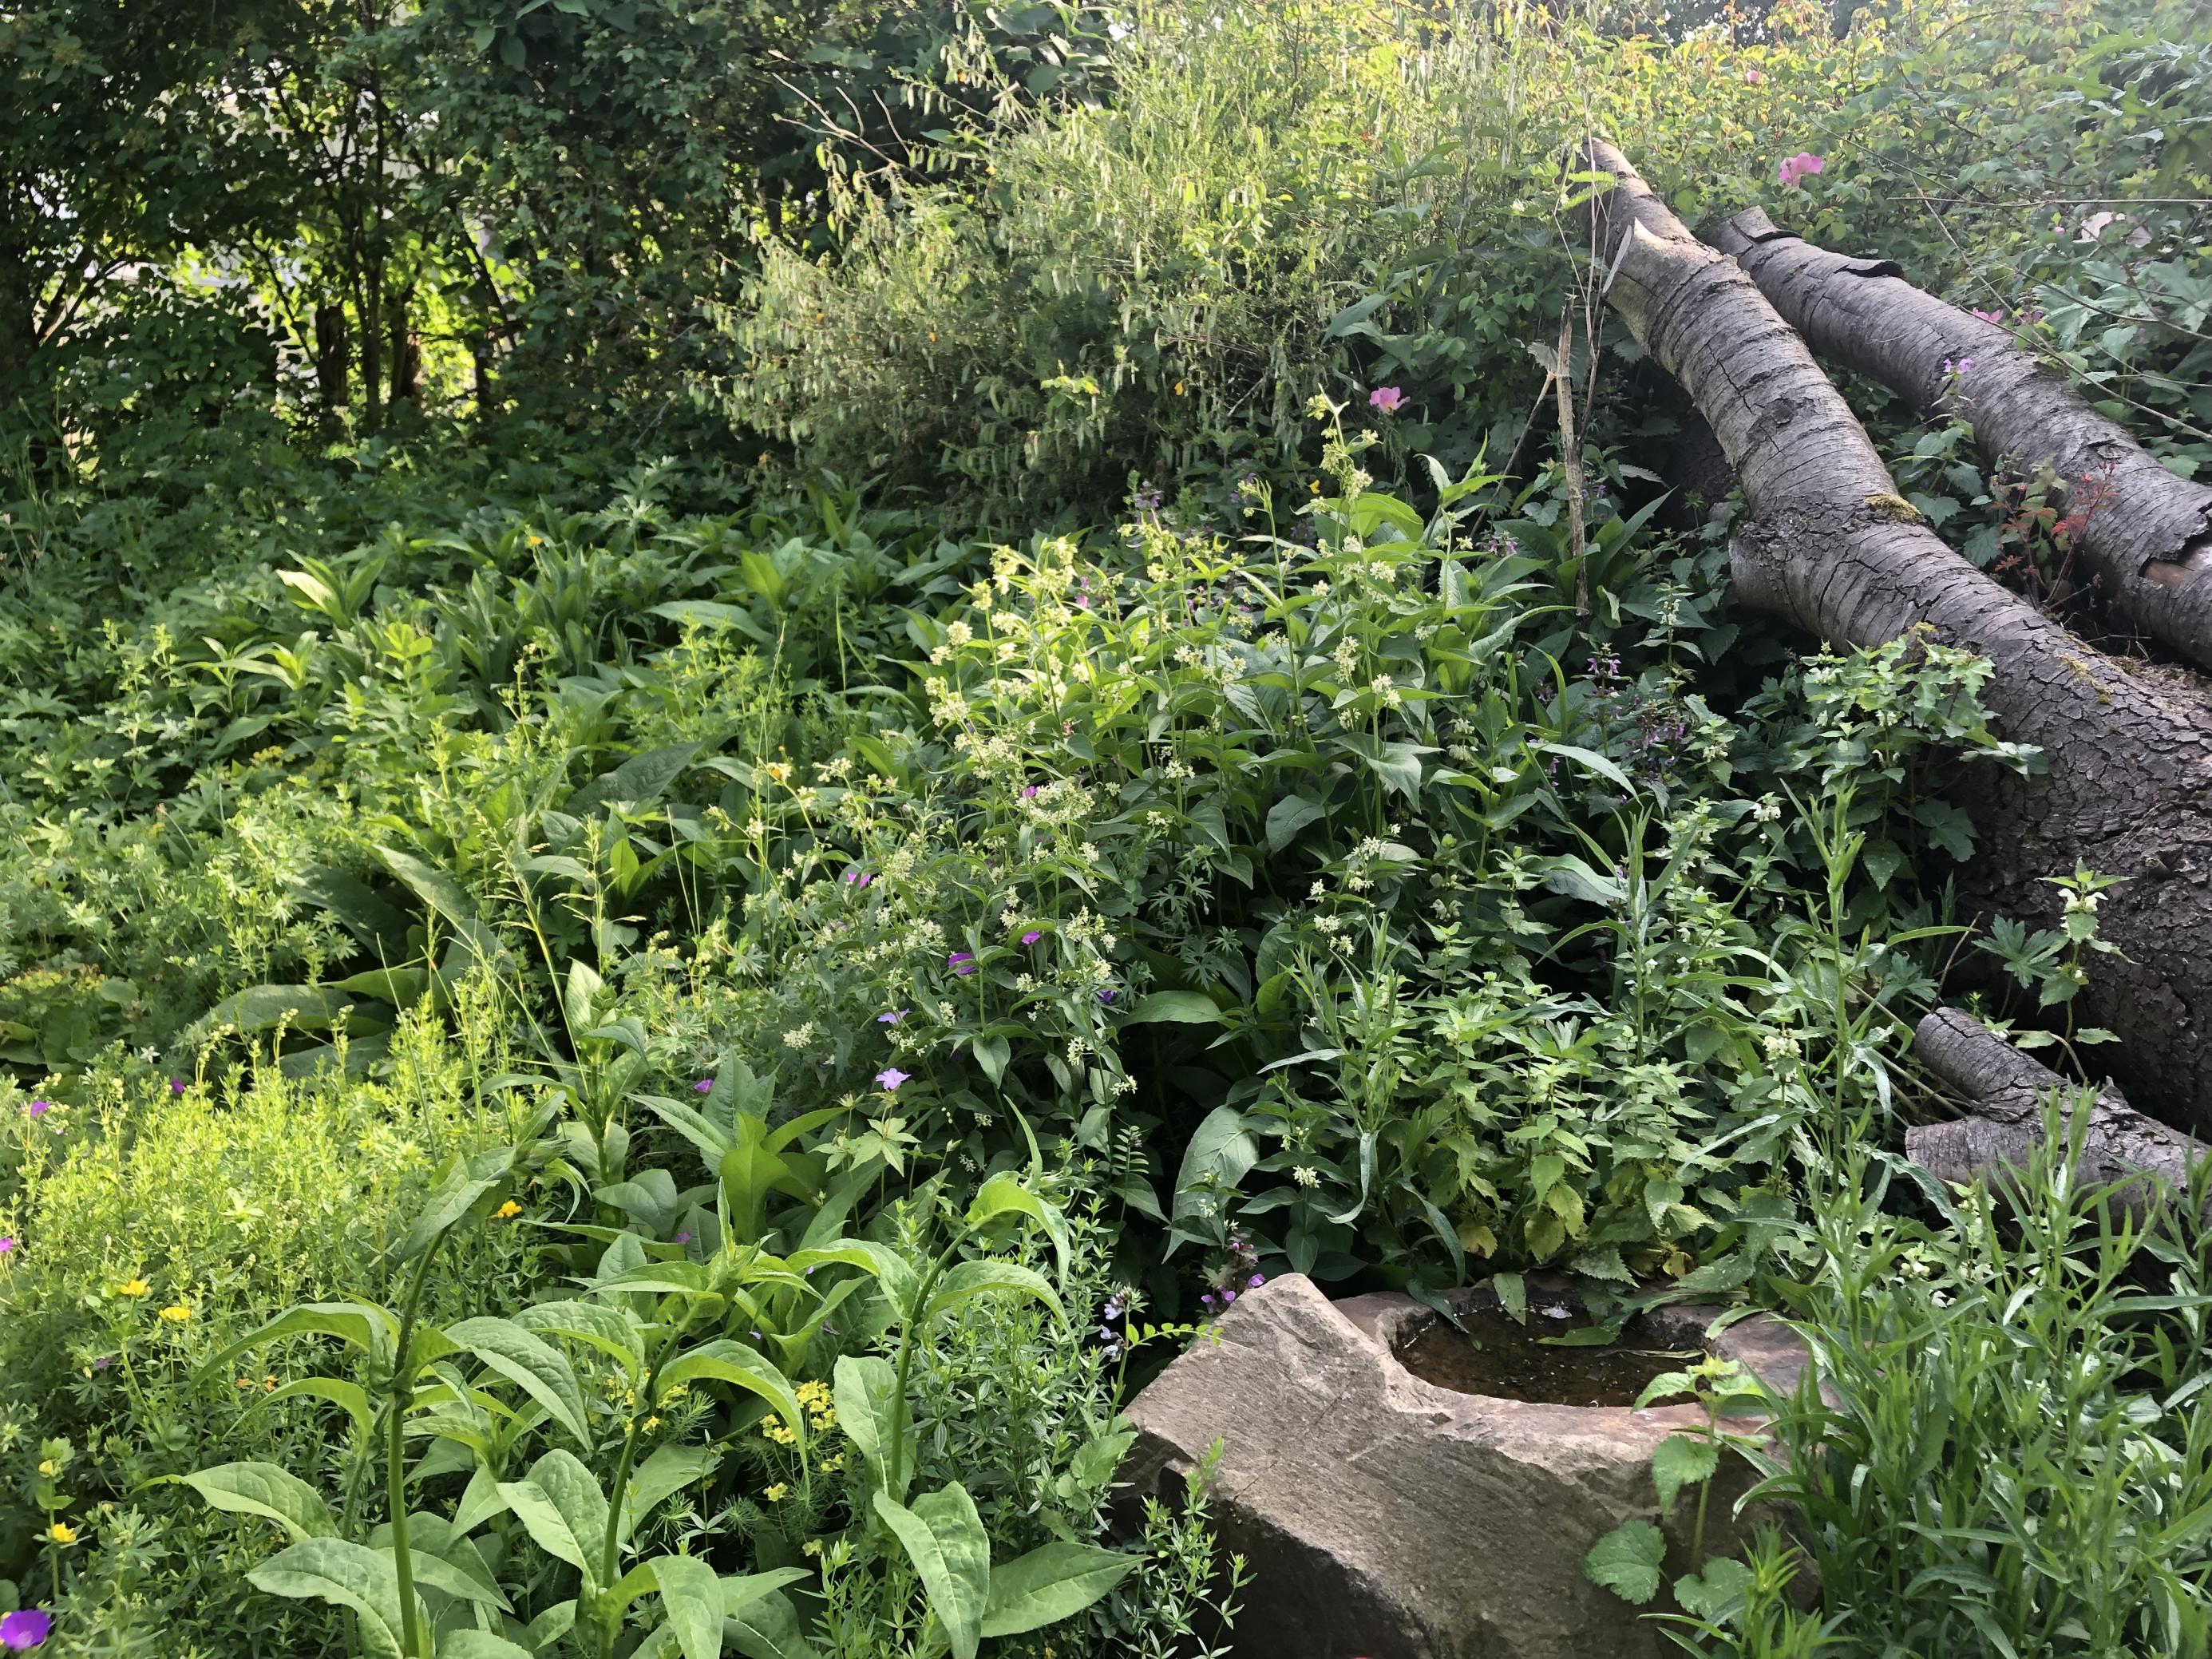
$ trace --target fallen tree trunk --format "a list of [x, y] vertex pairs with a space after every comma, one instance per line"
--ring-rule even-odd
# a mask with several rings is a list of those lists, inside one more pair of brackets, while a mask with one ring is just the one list
[[2045, 1103], [2055, 1092], [2069, 1099], [2065, 1121], [2081, 1138], [2073, 1174], [2077, 1182], [2096, 1189], [2116, 1188], [2118, 1205], [2141, 1218], [2153, 1209], [2161, 1187], [2173, 1194], [2187, 1194], [2191, 1167], [2210, 1148], [2134, 1110], [2117, 1091], [2107, 1087], [2088, 1104], [2086, 1124], [2077, 1118], [2072, 1085], [1957, 1009], [1938, 1009], [1923, 1017], [1915, 1032], [1915, 1053], [1931, 1073], [1965, 1097], [1970, 1115], [1957, 1121], [1910, 1128], [1905, 1135], [1908, 1157], [1943, 1180], [1960, 1184], [2027, 1169], [2045, 1142]]
[[1728, 222], [1714, 243], [1742, 266], [1774, 307], [1818, 355], [1879, 380], [1927, 413], [1956, 413], [1969, 422], [1987, 463], [2029, 476], [2047, 465], [2074, 520], [2069, 544], [2121, 619], [2199, 669], [2212, 670], [2212, 489], [2177, 477], [2143, 450], [2123, 428], [2094, 410], [2002, 328], [1914, 288], [1887, 260], [1851, 258], [1824, 250], [1774, 226], [1762, 210], [1752, 209]]
[[2091, 1019], [2121, 1037], [2120, 1072], [2135, 1091], [2185, 1127], [2212, 1127], [2212, 710], [2096, 653], [1942, 544], [1901, 498], [1863, 429], [1804, 346], [1737, 264], [1693, 238], [1612, 145], [1594, 143], [1570, 165], [1612, 174], [1619, 182], [1588, 204], [1598, 269], [1611, 273], [1606, 295], [1654, 359], [1683, 385], [1742, 482], [1750, 508], [1731, 551], [1740, 598], [1830, 641], [1861, 647], [1884, 642], [1919, 624], [1989, 659], [1996, 669], [1983, 699], [2010, 738], [2041, 748], [2049, 769], [2033, 778], [2006, 777], [1974, 793], [1978, 853], [1961, 872], [1967, 901], [2039, 926], [2057, 922], [2060, 904], [2048, 879], [2082, 864], [2130, 880], [2105, 896], [2100, 921], [2126, 957], [2102, 957], [2083, 1000]]

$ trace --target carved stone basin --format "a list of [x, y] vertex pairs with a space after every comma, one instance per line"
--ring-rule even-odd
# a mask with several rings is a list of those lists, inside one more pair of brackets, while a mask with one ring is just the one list
[[[1705, 1420], [1695, 1406], [1574, 1405], [1460, 1392], [1414, 1376], [1397, 1356], [1438, 1322], [1433, 1310], [1399, 1294], [1369, 1295], [1333, 1304], [1306, 1277], [1291, 1273], [1240, 1297], [1218, 1324], [1218, 1340], [1200, 1340], [1137, 1398], [1128, 1413], [1139, 1436], [1127, 1470], [1140, 1493], [1160, 1490], [1221, 1443], [1215, 1513], [1224, 1548], [1245, 1554], [1257, 1577], [1235, 1629], [1238, 1655], [1272, 1659], [1651, 1659], [1676, 1651], [1636, 1609], [1583, 1577], [1581, 1559], [1598, 1537], [1628, 1519], [1660, 1520], [1648, 1464], [1666, 1436]], [[1644, 1316], [1642, 1346], [1722, 1352], [1787, 1389], [1807, 1363], [1802, 1346], [1780, 1322], [1758, 1315], [1707, 1342], [1701, 1334], [1717, 1309], [1668, 1309]], [[1708, 1552], [1732, 1551], [1746, 1541], [1729, 1512], [1753, 1477], [1740, 1458], [1726, 1460], [1705, 1521]], [[1689, 1571], [1692, 1502], [1683, 1500], [1668, 1524], [1668, 1578]], [[1483, 1285], [1457, 1294], [1462, 1316], [1496, 1308], [1495, 1294]], [[1530, 1310], [1540, 1318], [1561, 1287], [1532, 1280]]]

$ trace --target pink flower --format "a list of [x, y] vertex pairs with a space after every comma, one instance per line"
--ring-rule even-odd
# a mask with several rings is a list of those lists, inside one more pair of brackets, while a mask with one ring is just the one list
[[1823, 158], [1809, 152], [1802, 152], [1784, 160], [1779, 165], [1778, 174], [1780, 185], [1794, 189], [1803, 178], [1820, 173], [1824, 171], [1825, 162]]
[[698, 1079], [693, 1086], [695, 1092], [704, 1094], [712, 1092], [715, 1081], [711, 1078]]
[[1038, 942], [1042, 936], [1040, 930], [1030, 930], [1021, 935], [1021, 941], [1024, 945], [1033, 945]]
[[42, 1099], [36, 1099], [28, 1103], [24, 1109], [28, 1115], [33, 1118], [41, 1117], [52, 1109], [53, 1103]]
[[1988, 310], [1975, 308], [1971, 310], [1971, 314], [1978, 319], [1994, 325], [2001, 325], [2004, 319], [2004, 313], [2002, 309]]
[[17, 1242], [13, 1237], [0, 1237], [0, 1258], [12, 1255], [16, 1249]]
[[894, 1066], [887, 1068], [875, 1075], [874, 1081], [887, 1092], [892, 1092], [910, 1078], [910, 1074], [903, 1072]]
[[864, 887], [869, 884], [874, 878], [856, 866], [847, 871], [842, 878], [847, 884]]
[[1380, 413], [1388, 415], [1395, 412], [1406, 400], [1401, 389], [1393, 386], [1377, 387], [1371, 392], [1368, 400], [1371, 408]]
[[1764, 85], [1765, 78], [1762, 71], [1754, 68], [1745, 70], [1742, 79], [1746, 83], [1753, 86]]

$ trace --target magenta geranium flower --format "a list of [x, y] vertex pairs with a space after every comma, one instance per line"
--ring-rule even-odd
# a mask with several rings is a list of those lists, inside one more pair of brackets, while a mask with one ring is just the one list
[[910, 1078], [910, 1074], [894, 1066], [889, 1067], [875, 1075], [874, 1081], [887, 1092], [896, 1091], [897, 1088]]
[[901, 1009], [881, 1013], [876, 1017], [877, 1022], [895, 1026], [901, 1023], [908, 1016], [909, 1010]]
[[1368, 400], [1371, 408], [1379, 413], [1387, 415], [1395, 412], [1405, 401], [1405, 396], [1400, 388], [1394, 386], [1377, 387], [1370, 392]]
[[1986, 310], [1973, 308], [1970, 313], [1978, 319], [1994, 325], [2001, 325], [2004, 318], [2004, 313], [2002, 309]]
[[1021, 943], [1026, 945], [1035, 945], [1042, 939], [1042, 935], [1040, 930], [1030, 930], [1021, 935]]
[[693, 1085], [695, 1092], [704, 1094], [712, 1092], [715, 1080], [710, 1078], [698, 1079]]
[[182, 1079], [173, 1078], [169, 1081], [169, 1087], [173, 1095], [180, 1096], [187, 1091], [188, 1085]]
[[972, 953], [964, 951], [954, 951], [948, 955], [946, 966], [957, 975], [965, 976], [975, 972], [975, 961]]
[[27, 1608], [10, 1613], [0, 1619], [0, 1645], [13, 1650], [26, 1650], [43, 1645], [51, 1633], [53, 1621], [51, 1614], [42, 1610]]
[[1824, 158], [1810, 152], [1801, 152], [1782, 161], [1778, 169], [1778, 180], [1783, 186], [1795, 188], [1803, 178], [1823, 173], [1825, 166]]
[[34, 1119], [42, 1116], [53, 1109], [53, 1103], [42, 1099], [31, 1101], [24, 1109], [27, 1114]]
[[16, 1240], [12, 1237], [0, 1237], [0, 1258], [3, 1258], [13, 1254], [16, 1248]]

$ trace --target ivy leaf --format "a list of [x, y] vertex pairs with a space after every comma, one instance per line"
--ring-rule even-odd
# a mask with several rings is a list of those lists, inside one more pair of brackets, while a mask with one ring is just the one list
[[1707, 1480], [1718, 1470], [1718, 1446], [1706, 1437], [1674, 1434], [1662, 1443], [1652, 1457], [1652, 1474], [1662, 1516], [1670, 1512], [1681, 1487]]
[[1665, 1539], [1657, 1526], [1641, 1519], [1628, 1522], [1601, 1536], [1583, 1559], [1583, 1573], [1592, 1582], [1638, 1607], [1651, 1601], [1658, 1592], [1665, 1548]]

